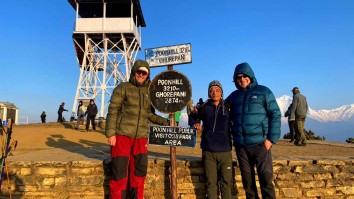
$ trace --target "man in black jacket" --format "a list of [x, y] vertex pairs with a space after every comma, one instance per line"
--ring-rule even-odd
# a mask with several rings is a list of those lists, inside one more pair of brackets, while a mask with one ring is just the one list
[[92, 100], [91, 98], [90, 103], [87, 108], [85, 115], [87, 115], [86, 124], [86, 131], [89, 131], [90, 120], [91, 122], [91, 123], [93, 131], [95, 131], [96, 130], [95, 125], [95, 120], [98, 110], [96, 105], [93, 99]]
[[[231, 199], [232, 172], [231, 135], [229, 129], [229, 109], [222, 98], [223, 94], [222, 86], [219, 81], [214, 80], [209, 85], [208, 89], [209, 99], [204, 103], [196, 108], [191, 114], [191, 124], [198, 130], [202, 130], [202, 137], [201, 141], [202, 155], [206, 179], [205, 186], [206, 184], [207, 199], [218, 199], [218, 191], [220, 188], [222, 199]], [[203, 125], [202, 127], [199, 120], [203, 121]]]
[[68, 111], [68, 110], [64, 108], [65, 104], [63, 101], [59, 107], [58, 112], [58, 118], [57, 122], [63, 122], [63, 116], [62, 115], [63, 111]]
[[294, 120], [290, 120], [291, 107], [292, 105], [291, 103], [284, 115], [286, 117], [288, 117], [288, 123], [290, 134], [290, 139], [292, 139], [288, 142], [292, 142], [294, 141], [295, 129], [295, 122]]

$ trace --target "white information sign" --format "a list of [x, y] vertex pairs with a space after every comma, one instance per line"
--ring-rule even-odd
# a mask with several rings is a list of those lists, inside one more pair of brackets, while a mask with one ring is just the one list
[[145, 59], [149, 64], [150, 67], [166, 66], [171, 65], [176, 65], [180, 64], [191, 63], [192, 61], [191, 48], [191, 44], [189, 43], [187, 44], [182, 44], [173, 46], [169, 46], [156, 48], [145, 49]]

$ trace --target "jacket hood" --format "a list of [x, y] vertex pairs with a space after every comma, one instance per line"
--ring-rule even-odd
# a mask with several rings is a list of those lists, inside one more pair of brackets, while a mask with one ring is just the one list
[[241, 73], [246, 75], [250, 77], [251, 81], [251, 82], [248, 87], [248, 88], [252, 88], [257, 85], [258, 85], [256, 78], [252, 69], [248, 63], [244, 62], [245, 63], [238, 64], [235, 68], [234, 74], [233, 76], [233, 80], [237, 89], [241, 89], [242, 88], [238, 86], [236, 78], [237, 74], [239, 74]]
[[131, 70], [129, 81], [131, 83], [136, 86], [139, 86], [139, 85], [136, 80], [135, 77], [135, 73], [140, 67], [144, 67], [148, 69], [148, 74], [147, 78], [143, 84], [141, 86], [148, 86], [150, 82], [150, 68], [149, 64], [145, 61], [138, 59], [140, 60], [136, 60]]

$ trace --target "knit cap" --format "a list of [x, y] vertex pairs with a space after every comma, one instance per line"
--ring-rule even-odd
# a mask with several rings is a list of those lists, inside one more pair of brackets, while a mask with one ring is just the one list
[[[213, 81], [209, 83], [208, 92], [209, 92], [212, 87], [215, 86], [219, 87], [221, 91], [221, 97], [223, 97], [223, 90], [222, 86], [220, 82], [216, 80]], [[222, 114], [225, 115], [225, 107], [224, 102], [225, 101], [221, 100]]]
[[210, 91], [211, 87], [216, 86], [220, 88], [221, 92], [222, 93], [223, 93], [223, 89], [221, 83], [219, 81], [215, 80], [209, 83], [208, 92]]

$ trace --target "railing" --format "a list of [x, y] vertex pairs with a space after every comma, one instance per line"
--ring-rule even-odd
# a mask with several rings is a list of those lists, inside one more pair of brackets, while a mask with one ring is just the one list
[[140, 33], [134, 22], [133, 18], [77, 18], [74, 27], [74, 33], [133, 33], [137, 39], [140, 46]]

